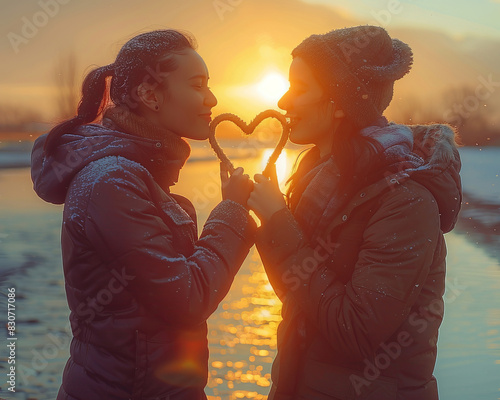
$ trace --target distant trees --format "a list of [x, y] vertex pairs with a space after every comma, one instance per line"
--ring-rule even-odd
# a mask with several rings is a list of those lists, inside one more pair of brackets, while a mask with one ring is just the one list
[[54, 66], [54, 81], [56, 92], [56, 105], [58, 113], [58, 117], [61, 119], [67, 119], [76, 115], [76, 112], [79, 99], [79, 81], [77, 75], [77, 62], [75, 52], [71, 52], [59, 57]]
[[441, 123], [447, 123], [457, 128], [463, 145], [470, 146], [500, 145], [500, 126], [495, 124], [494, 116], [494, 99], [487, 96], [479, 97], [477, 88], [465, 85], [450, 89], [436, 99], [429, 97], [427, 103], [416, 97], [409, 97], [392, 108], [392, 119], [397, 122], [408, 124]]
[[41, 114], [35, 110], [10, 104], [0, 104], [0, 132], [22, 132], [30, 130], [33, 124], [42, 120]]
[[[55, 89], [55, 105], [58, 121], [72, 117], [76, 114], [77, 106], [79, 99], [79, 79], [77, 73], [77, 60], [74, 51], [58, 58], [55, 62], [53, 72], [53, 81]], [[37, 129], [37, 124], [43, 122], [42, 113], [26, 106], [22, 106], [6, 103], [0, 103], [0, 132], [14, 133], [25, 132], [29, 132]]]
[[463, 86], [447, 91], [443, 97], [444, 102], [447, 106], [445, 113], [445, 121], [459, 128], [462, 139], [463, 145], [486, 145], [495, 144], [500, 145], [500, 126], [495, 126], [494, 119], [494, 103], [491, 98], [484, 99], [478, 98], [478, 91], [474, 88], [470, 86]]

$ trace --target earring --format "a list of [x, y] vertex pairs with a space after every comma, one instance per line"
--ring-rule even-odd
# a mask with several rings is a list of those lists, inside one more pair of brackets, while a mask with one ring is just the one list
[[330, 100], [331, 105], [332, 104], [334, 104], [336, 103], [332, 100]]

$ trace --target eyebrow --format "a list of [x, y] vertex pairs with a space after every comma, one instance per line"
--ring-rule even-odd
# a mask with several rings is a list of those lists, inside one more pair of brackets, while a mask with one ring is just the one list
[[198, 74], [200, 75], [195, 75], [189, 78], [189, 80], [196, 79], [198, 78], [205, 79], [209, 80], [210, 78], [205, 75]]

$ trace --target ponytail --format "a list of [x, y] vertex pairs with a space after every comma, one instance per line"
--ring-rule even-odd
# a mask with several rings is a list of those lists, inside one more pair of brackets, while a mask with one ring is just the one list
[[57, 125], [49, 132], [44, 147], [44, 151], [48, 153], [54, 149], [59, 138], [65, 133], [67, 133], [79, 126], [94, 121], [103, 111], [106, 105], [107, 98], [106, 93], [106, 77], [114, 75], [114, 63], [106, 66], [95, 69], [86, 76], [82, 85], [82, 97], [79, 103], [76, 116]]

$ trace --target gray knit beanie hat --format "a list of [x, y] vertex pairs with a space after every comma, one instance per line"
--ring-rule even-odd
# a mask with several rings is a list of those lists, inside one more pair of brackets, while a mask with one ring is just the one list
[[380, 27], [367, 25], [334, 30], [328, 33], [320, 35], [313, 35], [307, 38], [293, 50], [292, 56], [302, 58], [308, 64], [316, 78], [325, 89], [327, 94], [356, 126], [362, 128], [376, 123], [392, 99], [394, 82], [409, 72], [413, 61], [413, 55], [409, 46], [398, 39], [391, 39], [386, 30]]

